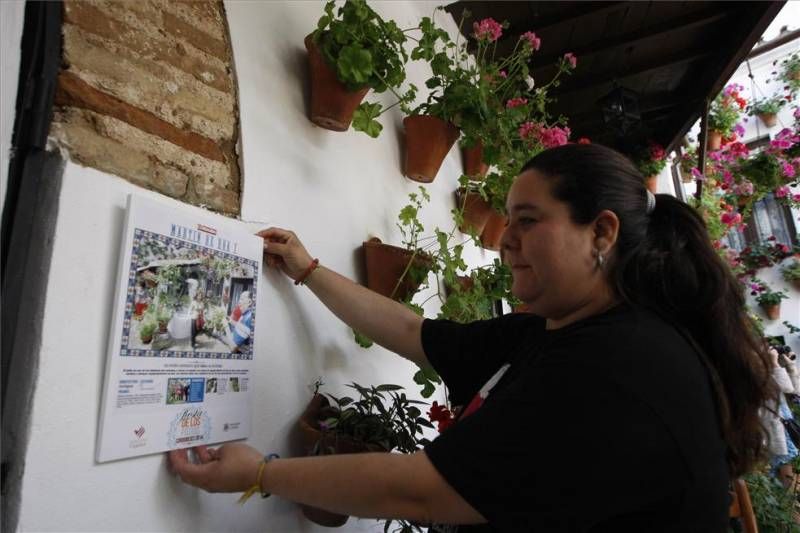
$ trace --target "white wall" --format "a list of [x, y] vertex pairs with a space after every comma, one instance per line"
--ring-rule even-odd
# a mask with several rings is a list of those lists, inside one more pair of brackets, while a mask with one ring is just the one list
[[[209, 495], [183, 485], [167, 473], [162, 454], [98, 465], [93, 460], [100, 398], [125, 201], [128, 192], [156, 196], [115, 177], [69, 163], [65, 173], [47, 297], [38, 383], [34, 402], [19, 525], [20, 531], [245, 531], [296, 532], [322, 530], [303, 520], [297, 507], [281, 499], [253, 500], [241, 509], [235, 502], [237, 495]], [[402, 144], [399, 113], [383, 117], [384, 131], [377, 141], [357, 132], [335, 133], [316, 128], [306, 119], [307, 70], [303, 39], [314, 27], [322, 11], [323, 2], [227, 2], [240, 93], [244, 180], [243, 226], [252, 232], [272, 224], [294, 229], [321, 263], [353, 278], [360, 276], [359, 245], [373, 233], [390, 242], [399, 242], [394, 220], [407, 195], [418, 186], [401, 175]], [[345, 383], [354, 380], [364, 384], [399, 383], [418, 393], [412, 381], [413, 365], [379, 348], [364, 351], [353, 342], [349, 329], [336, 319], [305, 289], [274, 273], [267, 273], [261, 285], [256, 345], [253, 435], [248, 442], [266, 452], [290, 453], [291, 429], [310, 396], [309, 385], [321, 376], [330, 392], [341, 393]], [[457, 149], [452, 150], [430, 191], [433, 202], [423, 217], [427, 227], [450, 228], [449, 213], [461, 163]], [[435, 2], [372, 2], [375, 9], [406, 27], [432, 12]], [[377, 521], [351, 519], [342, 531], [378, 530]], [[495, 255], [468, 247], [468, 261], [474, 266], [489, 263]], [[410, 75], [421, 88], [426, 70], [413, 64]], [[435, 306], [429, 306], [428, 315], [435, 315]]]
[[24, 10], [25, 2], [21, 0], [10, 0], [0, 2], [0, 210], [4, 204], [7, 187], [7, 178], [14, 119], [20, 61], [20, 48], [24, 19]]

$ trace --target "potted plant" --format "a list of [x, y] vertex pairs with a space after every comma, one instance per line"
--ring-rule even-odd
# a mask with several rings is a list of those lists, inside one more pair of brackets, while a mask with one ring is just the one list
[[740, 115], [747, 105], [746, 101], [739, 94], [743, 87], [737, 84], [730, 84], [715, 98], [711, 105], [708, 117], [708, 138], [707, 145], [710, 150], [717, 150], [721, 147], [723, 138], [728, 139], [732, 139], [735, 126], [737, 125]]
[[791, 264], [785, 267], [781, 270], [782, 276], [784, 280], [794, 285], [794, 287], [800, 292], [800, 261], [795, 259], [791, 263]]
[[458, 229], [463, 233], [479, 235], [482, 233], [487, 222], [492, 213], [492, 208], [482, 188], [466, 179], [467, 175], [463, 175], [459, 181], [461, 186], [456, 192], [456, 201], [458, 206], [460, 206], [461, 220], [457, 221]]
[[774, 95], [770, 97], [762, 99], [756, 99], [748, 108], [748, 114], [751, 116], [756, 116], [768, 127], [772, 127], [776, 125], [777, 121], [777, 114], [787, 101], [781, 95]]
[[657, 193], [657, 179], [658, 175], [665, 167], [667, 163], [666, 154], [665, 150], [658, 144], [651, 141], [647, 146], [639, 150], [634, 160], [637, 167], [645, 179], [645, 185], [653, 194]]
[[757, 302], [770, 320], [777, 320], [780, 315], [780, 308], [781, 300], [789, 298], [784, 291], [774, 291], [763, 281], [753, 278], [750, 283], [751, 295], [754, 296]]
[[463, 165], [463, 173], [473, 180], [479, 180], [483, 178], [488, 171], [488, 165], [484, 162], [483, 153], [483, 145], [481, 140], [469, 139], [464, 138], [461, 142], [461, 149]]
[[152, 315], [153, 314], [147, 314], [140, 323], [139, 330], [140, 339], [143, 344], [149, 344], [152, 340], [153, 336], [155, 332], [158, 327], [158, 323]]
[[336, 10], [333, 0], [325, 4], [324, 13], [317, 23], [317, 29], [305, 38], [311, 72], [311, 121], [324, 128], [335, 131], [344, 131], [348, 129], [358, 107], [361, 114], [354, 123], [354, 128], [377, 138], [382, 126], [375, 119], [380, 113], [380, 104], [360, 103], [370, 88], [379, 93], [389, 90], [393, 91], [401, 85], [405, 78], [404, 66], [408, 58], [404, 46], [407, 37], [394, 21], [384, 20], [362, 0], [348, 0]]
[[783, 83], [789, 92], [788, 98], [793, 98], [800, 88], [800, 52], [794, 52], [788, 57], [784, 59], [780, 62], [781, 71], [778, 75], [778, 80]]
[[[358, 393], [356, 397], [325, 395], [318, 393], [321, 383], [317, 382], [312, 399], [299, 420], [298, 425], [305, 450], [310, 455], [325, 455], [347, 453], [380, 452], [391, 452], [414, 453], [429, 442], [423, 436], [423, 428], [433, 428], [432, 424], [424, 417], [418, 405], [427, 405], [424, 401], [409, 399], [401, 386], [389, 384], [365, 387], [355, 383], [347, 385]], [[342, 526], [350, 517], [303, 505], [302, 509], [305, 516], [317, 524], [330, 527]], [[399, 521], [401, 525], [411, 526], [406, 522]], [[387, 530], [391, 521], [385, 525]]]
[[162, 304], [157, 309], [155, 318], [158, 326], [159, 333], [167, 333], [167, 326], [172, 317], [173, 311], [168, 305]]

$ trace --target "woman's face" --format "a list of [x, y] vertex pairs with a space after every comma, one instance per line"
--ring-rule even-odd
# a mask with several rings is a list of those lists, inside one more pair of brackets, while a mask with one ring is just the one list
[[512, 293], [528, 305], [530, 312], [551, 319], [558, 319], [571, 313], [598, 295], [598, 271], [596, 266], [595, 235], [592, 224], [578, 225], [571, 220], [568, 205], [551, 196], [551, 182], [536, 170], [523, 172], [515, 181], [510, 190], [507, 201], [509, 220], [502, 238], [504, 261], [511, 266], [513, 276]]

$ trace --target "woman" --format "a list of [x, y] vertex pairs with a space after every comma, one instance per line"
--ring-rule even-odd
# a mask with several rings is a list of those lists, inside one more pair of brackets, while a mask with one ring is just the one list
[[172, 468], [187, 482], [214, 491], [241, 491], [257, 482], [260, 490], [300, 502], [361, 517], [400, 517], [423, 523], [468, 524], [459, 530], [515, 531], [726, 531], [729, 478], [747, 471], [762, 454], [763, 438], [757, 411], [768, 396], [769, 362], [746, 317], [741, 289], [712, 247], [700, 216], [671, 196], [647, 194], [642, 178], [626, 157], [597, 145], [568, 145], [543, 152], [528, 163], [511, 188], [507, 202], [509, 221], [502, 239], [503, 257], [513, 270], [513, 292], [532, 312], [464, 325], [425, 319], [325, 268], [311, 266], [311, 257], [293, 233], [273, 228], [262, 232], [269, 261], [295, 280], [306, 275], [305, 284], [340, 318], [375, 341], [422, 366], [431, 364], [447, 383], [454, 405], [469, 405], [460, 419], [423, 450], [412, 455], [371, 454], [271, 460], [259, 474], [261, 454], [243, 443], [198, 450], [199, 464], [189, 463], [185, 451], [170, 452]]

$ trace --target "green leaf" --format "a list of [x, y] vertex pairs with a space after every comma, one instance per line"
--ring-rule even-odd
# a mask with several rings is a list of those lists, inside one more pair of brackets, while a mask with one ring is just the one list
[[352, 126], [357, 131], [361, 131], [373, 138], [377, 138], [382, 130], [382, 125], [376, 120], [382, 111], [382, 105], [379, 103], [372, 103], [364, 102], [354, 111]]
[[398, 385], [388, 384], [383, 384], [376, 387], [375, 388], [376, 390], [384, 392], [395, 391], [404, 389], [404, 387]]
[[342, 48], [337, 59], [337, 77], [344, 83], [350, 85], [363, 85], [368, 82], [373, 71], [372, 53], [358, 44], [350, 44]]
[[325, 27], [329, 25], [331, 20], [331, 19], [328, 15], [323, 15], [319, 20], [317, 25], [317, 29], [321, 31], [325, 29]]
[[356, 343], [363, 348], [369, 348], [375, 343], [371, 339], [366, 336], [355, 330], [352, 330], [354, 334], [354, 338]]

